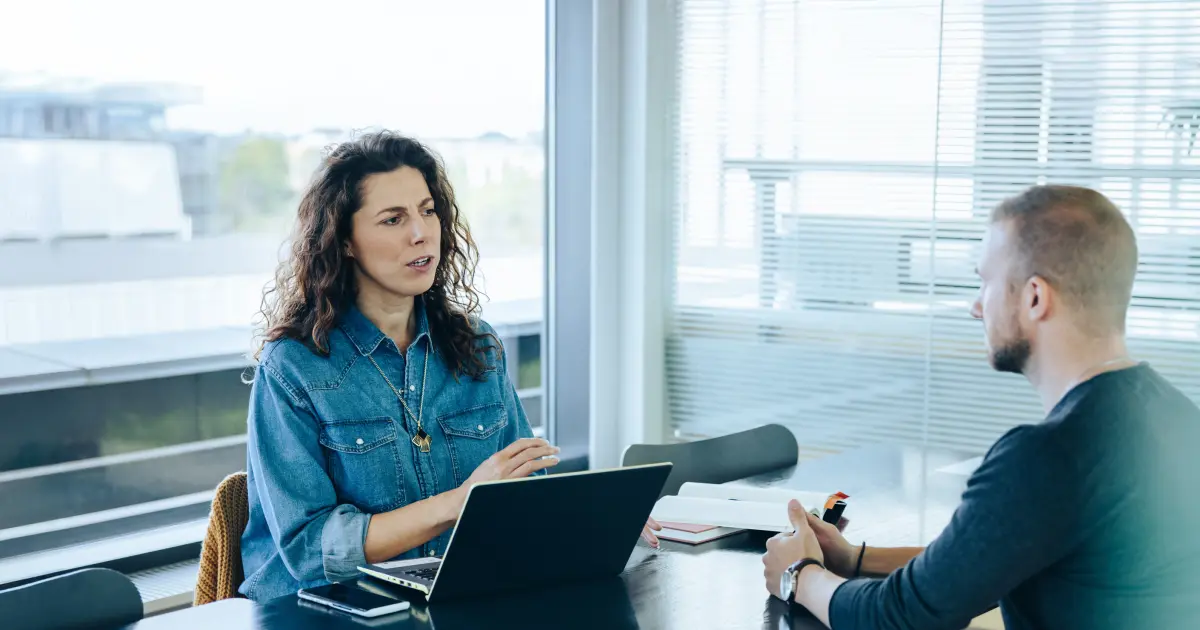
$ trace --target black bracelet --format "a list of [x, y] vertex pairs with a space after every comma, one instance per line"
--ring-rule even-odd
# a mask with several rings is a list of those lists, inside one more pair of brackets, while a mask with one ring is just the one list
[[865, 552], [866, 545], [865, 540], [862, 544], [854, 573], [855, 578], [859, 577], [861, 573], [861, 569]]

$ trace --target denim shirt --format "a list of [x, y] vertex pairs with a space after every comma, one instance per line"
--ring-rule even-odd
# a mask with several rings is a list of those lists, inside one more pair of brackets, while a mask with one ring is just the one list
[[[433, 346], [421, 298], [414, 302], [418, 333], [405, 354], [356, 308], [346, 312], [329, 336], [329, 357], [319, 356], [299, 341], [287, 339], [266, 344], [253, 383], [248, 420], [248, 474], [249, 522], [240, 542], [245, 580], [239, 590], [245, 596], [260, 601], [357, 576], [357, 567], [365, 564], [364, 543], [370, 517], [458, 488], [485, 459], [519, 438], [533, 435], [508, 373], [504, 354], [488, 350], [488, 368], [482, 381], [463, 374], [456, 378]], [[432, 439], [431, 452], [423, 453], [410, 441], [418, 429], [370, 358], [402, 394], [414, 414], [423, 403], [423, 428]], [[447, 547], [450, 531], [398, 557], [440, 556]], [[478, 322], [479, 332], [495, 334], [485, 322]], [[422, 390], [427, 346], [429, 363]]]

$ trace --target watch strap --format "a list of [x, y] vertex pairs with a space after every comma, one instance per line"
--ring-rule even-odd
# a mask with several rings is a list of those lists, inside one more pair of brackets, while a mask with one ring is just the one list
[[824, 569], [825, 567], [821, 561], [811, 557], [809, 558], [805, 558], [798, 561], [789, 566], [787, 570], [795, 575], [799, 573], [804, 567], [811, 565], [816, 565]]
[[788, 567], [784, 573], [791, 576], [792, 591], [788, 599], [794, 600], [796, 588], [797, 577], [804, 568], [810, 565], [815, 565], [825, 569], [822, 561], [810, 557], [799, 560]]

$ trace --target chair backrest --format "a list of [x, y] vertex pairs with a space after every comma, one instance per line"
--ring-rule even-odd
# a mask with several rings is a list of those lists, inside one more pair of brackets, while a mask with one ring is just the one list
[[627, 466], [666, 462], [672, 462], [674, 466], [660, 496], [675, 495], [685, 482], [724, 483], [793, 466], [798, 462], [798, 444], [790, 430], [778, 424], [771, 424], [737, 433], [699, 441], [661, 445], [637, 444], [627, 447], [621, 464]]
[[118, 628], [141, 620], [143, 616], [143, 604], [138, 590], [131, 580], [123, 574], [109, 569], [90, 568], [72, 572], [5, 590], [0, 591], [0, 622], [5, 628], [19, 628], [23, 630], [59, 630], [75, 628]]
[[238, 590], [244, 578], [241, 556], [240, 543], [249, 518], [247, 476], [246, 472], [236, 472], [226, 477], [217, 487], [214, 496], [205, 538], [202, 548], [193, 603], [197, 606], [238, 596]]

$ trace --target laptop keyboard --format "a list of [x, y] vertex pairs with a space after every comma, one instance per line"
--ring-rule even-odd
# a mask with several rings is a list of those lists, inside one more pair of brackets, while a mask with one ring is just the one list
[[427, 568], [423, 569], [408, 571], [408, 575], [428, 580], [433, 580], [438, 571], [438, 568]]

